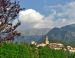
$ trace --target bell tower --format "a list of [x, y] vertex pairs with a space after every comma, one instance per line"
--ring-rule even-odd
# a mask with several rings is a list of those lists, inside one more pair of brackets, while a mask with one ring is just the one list
[[45, 44], [49, 44], [48, 36], [46, 36]]

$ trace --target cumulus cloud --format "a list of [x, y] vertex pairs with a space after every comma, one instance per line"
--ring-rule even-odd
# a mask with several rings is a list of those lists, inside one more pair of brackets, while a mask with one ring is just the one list
[[[65, 22], [62, 24], [62, 26], [69, 25], [69, 24], [74, 24], [75, 23], [75, 8], [74, 5], [75, 5], [75, 2], [68, 3], [67, 5], [65, 5], [62, 7], [63, 8], [63, 12], [60, 12], [59, 18], [60, 18], [61, 22], [62, 22], [62, 19]], [[57, 16], [59, 13], [57, 13]], [[63, 18], [65, 18], [63, 19]], [[64, 20], [65, 19], [65, 20]]]
[[69, 3], [65, 5], [59, 5], [53, 6], [49, 6], [48, 9], [51, 9], [49, 10], [53, 12], [47, 16], [44, 15], [37, 11], [33, 9], [29, 9], [22, 11], [20, 11], [19, 16], [19, 20], [22, 22], [20, 27], [19, 28], [19, 29], [23, 28], [21, 29], [30, 28], [47, 28], [60, 27], [71, 24], [75, 23], [75, 6], [74, 8], [75, 2], [70, 2], [72, 3]]
[[34, 22], [38, 23], [36, 22], [42, 22], [42, 19], [45, 17], [38, 12], [32, 9], [27, 9], [29, 10], [22, 11], [20, 12], [19, 17], [23, 23], [23, 21], [25, 22], [32, 23], [36, 23]]
[[54, 16], [55, 20], [53, 23], [54, 25], [53, 26], [57, 27], [61, 27], [66, 25], [73, 24], [75, 23], [75, 5], [74, 7], [75, 3], [75, 2], [72, 2], [68, 3], [64, 5], [58, 4], [59, 5], [50, 6], [48, 5], [47, 7], [49, 10], [52, 9], [56, 10], [56, 15]]
[[[28, 10], [22, 11], [19, 13], [19, 19], [22, 22], [21, 26], [19, 28], [25, 27], [25, 28], [50, 28], [51, 25], [52, 25], [53, 21], [52, 21], [52, 16], [51, 17], [50, 16], [46, 17], [35, 10], [32, 9], [27, 9]], [[53, 15], [54, 15], [54, 14]], [[50, 17], [50, 18], [49, 17]]]

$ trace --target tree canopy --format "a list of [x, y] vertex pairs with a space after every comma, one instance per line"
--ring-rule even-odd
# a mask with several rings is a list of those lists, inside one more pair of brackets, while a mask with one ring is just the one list
[[[0, 42], [4, 41], [4, 39], [7, 40], [9, 40], [4, 38], [11, 38], [11, 39], [15, 37], [18, 33], [18, 32], [14, 30], [22, 23], [18, 20], [17, 18], [18, 21], [17, 24], [16, 22], [14, 26], [13, 23], [13, 22], [17, 17], [18, 15], [20, 10], [22, 10], [24, 9], [20, 7], [19, 2], [20, 1], [16, 1], [6, 0], [0, 0]], [[10, 36], [9, 37], [9, 35], [10, 35]]]

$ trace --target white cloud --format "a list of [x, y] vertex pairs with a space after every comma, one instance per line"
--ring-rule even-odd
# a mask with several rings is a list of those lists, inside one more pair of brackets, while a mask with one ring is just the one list
[[23, 29], [28, 28], [50, 28], [52, 26], [53, 22], [53, 20], [52, 22], [53, 17], [51, 17], [55, 14], [55, 11], [53, 15], [52, 13], [52, 16], [50, 14], [48, 17], [46, 17], [35, 10], [31, 9], [26, 9], [28, 10], [22, 11], [19, 13], [19, 19], [22, 23], [20, 27], [18, 28], [21, 29], [19, 28], [26, 27]]
[[[65, 5], [56, 5], [56, 6], [51, 6], [49, 7], [50, 11], [52, 11], [52, 14], [50, 14], [47, 16], [41, 14], [40, 12], [38, 12], [35, 10], [34, 9], [27, 9], [27, 10], [22, 11], [19, 13], [19, 19], [22, 22], [21, 26], [19, 27], [20, 30], [22, 28], [22, 29], [25, 29], [25, 28], [53, 28], [53, 27], [62, 27], [62, 26], [69, 25], [69, 24], [72, 24], [75, 23], [75, 8], [74, 5], [75, 5], [75, 2], [72, 2]], [[58, 12], [57, 10], [59, 10]], [[57, 9], [57, 8], [59, 8]], [[61, 10], [62, 10], [62, 11]], [[60, 12], [61, 11], [61, 12]], [[57, 17], [57, 18], [56, 18]]]
[[[54, 16], [55, 20], [56, 21], [53, 21], [54, 26], [53, 24], [53, 26], [57, 27], [61, 27], [66, 25], [73, 24], [75, 23], [75, 2], [72, 2], [68, 3], [64, 5], [60, 5], [60, 4], [52, 6], [49, 6], [48, 4], [48, 8], [49, 10], [52, 9], [56, 10], [56, 15]], [[57, 17], [57, 18], [56, 19], [56, 17]]]
[[[64, 17], [68, 17], [64, 19], [67, 19], [63, 22], [66, 23], [62, 25], [66, 25], [73, 24], [75, 23], [75, 2], [72, 2], [68, 3], [68, 4], [63, 6], [63, 8], [64, 12], [62, 12], [62, 16]], [[63, 20], [62, 18], [61, 20]], [[61, 17], [61, 16], [60, 15], [60, 17]]]
[[30, 23], [40, 22], [38, 21], [42, 22], [42, 20], [44, 17], [44, 16], [40, 14], [41, 13], [34, 11], [36, 10], [30, 9], [23, 11], [20, 12], [19, 17], [21, 20], [22, 21]]

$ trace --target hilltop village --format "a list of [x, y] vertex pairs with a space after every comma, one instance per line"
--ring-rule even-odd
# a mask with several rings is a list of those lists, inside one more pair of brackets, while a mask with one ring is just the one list
[[43, 47], [47, 46], [52, 49], [59, 50], [63, 49], [64, 51], [68, 51], [74, 53], [75, 53], [75, 48], [74, 48], [70, 46], [66, 46], [65, 48], [65, 45], [61, 43], [50, 43], [48, 39], [48, 36], [46, 36], [45, 41], [41, 43], [38, 43], [34, 41], [31, 42], [31, 45], [35, 45], [37, 47]]

